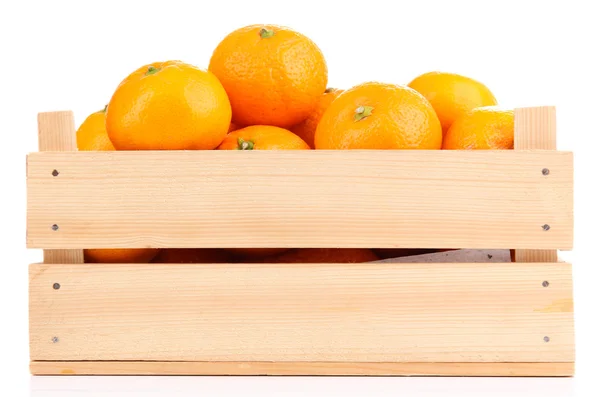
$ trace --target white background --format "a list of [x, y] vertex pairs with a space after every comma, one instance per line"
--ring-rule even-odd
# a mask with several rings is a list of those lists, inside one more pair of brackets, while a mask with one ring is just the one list
[[[597, 396], [599, 293], [597, 243], [600, 229], [597, 192], [600, 94], [600, 26], [595, 1], [373, 1], [271, 1], [267, 0], [239, 1], [79, 1], [70, 3], [54, 0], [39, 2], [1, 0], [0, 5], [0, 140], [2, 281], [0, 285], [2, 312], [0, 319], [0, 395], [31, 396], [200, 396], [286, 396], [396, 396], [403, 393], [414, 396]], [[78, 125], [90, 113], [103, 107], [121, 79], [134, 69], [153, 60], [180, 59], [206, 68], [213, 48], [224, 35], [240, 26], [256, 23], [286, 24], [311, 37], [321, 48], [328, 61], [330, 86], [345, 88], [369, 80], [404, 84], [423, 72], [442, 69], [477, 78], [489, 86], [504, 107], [556, 105], [558, 110], [558, 149], [575, 151], [575, 250], [561, 256], [574, 264], [577, 359], [577, 377], [570, 379], [380, 378], [84, 378], [30, 377], [28, 373], [27, 296], [27, 264], [41, 260], [41, 252], [25, 249], [25, 153], [37, 150], [36, 112], [73, 109]]]

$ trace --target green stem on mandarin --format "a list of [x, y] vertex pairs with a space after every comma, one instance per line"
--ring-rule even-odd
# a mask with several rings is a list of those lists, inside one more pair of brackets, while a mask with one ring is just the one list
[[265, 28], [261, 28], [261, 29], [259, 32], [260, 37], [264, 39], [265, 38], [269, 38], [274, 36], [275, 32], [272, 30], [267, 29]]
[[254, 143], [251, 139], [247, 141], [240, 137], [239, 137], [237, 141], [238, 145], [237, 149], [240, 150], [253, 150], [254, 148]]
[[147, 72], [145, 74], [146, 76], [154, 74], [161, 70], [159, 69], [161, 68], [157, 68], [153, 66], [149, 66]]
[[101, 110], [98, 112], [105, 113], [107, 112], [108, 105], [109, 104], [105, 105], [105, 107]]
[[355, 121], [359, 121], [371, 115], [372, 112], [374, 108], [370, 106], [359, 106], [355, 111], [354, 117]]

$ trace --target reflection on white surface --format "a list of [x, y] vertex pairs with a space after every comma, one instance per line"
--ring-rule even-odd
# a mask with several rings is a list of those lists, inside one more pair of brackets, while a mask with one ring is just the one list
[[[559, 397], [576, 396], [574, 388], [576, 379], [572, 378], [461, 378], [387, 377], [209, 377], [32, 377], [30, 382], [31, 390], [30, 397], [69, 397], [84, 396], [89, 397], [106, 396], [149, 397], [166, 396], [201, 397], [223, 396], [242, 397], [295, 396], [326, 397], [341, 396], [347, 397], [358, 396], [372, 397], [387, 396], [435, 397], [439, 396], [488, 397], [506, 396], [515, 397]], [[590, 395], [580, 390], [578, 396]]]

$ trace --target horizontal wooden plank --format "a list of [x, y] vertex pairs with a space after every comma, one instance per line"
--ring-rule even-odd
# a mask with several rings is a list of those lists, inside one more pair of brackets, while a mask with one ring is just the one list
[[152, 361], [419, 362], [571, 362], [574, 357], [571, 266], [563, 263], [413, 264], [368, 264], [150, 264], [30, 265], [30, 351], [32, 360], [73, 361], [121, 360]]
[[[250, 152], [191, 151], [187, 152], [135, 152], [35, 153], [28, 156], [28, 248], [244, 247], [499, 248], [570, 249], [572, 244], [573, 174], [571, 153], [550, 151], [305, 151], [264, 151]], [[541, 174], [544, 168], [551, 170], [548, 175]]]
[[35, 375], [281, 375], [285, 376], [302, 375], [331, 376], [496, 376], [500, 377], [511, 376], [529, 377], [546, 376], [564, 377], [574, 375], [574, 362], [562, 363], [395, 363], [304, 362], [178, 362], [168, 361], [164, 362], [154, 361], [32, 361], [30, 365], [30, 372]]

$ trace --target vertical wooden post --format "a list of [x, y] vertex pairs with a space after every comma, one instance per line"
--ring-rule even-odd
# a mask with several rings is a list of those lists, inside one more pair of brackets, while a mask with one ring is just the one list
[[[39, 151], [77, 151], [73, 112], [69, 111], [62, 111], [60, 112], [47, 112], [38, 114], [38, 137]], [[83, 250], [79, 249], [55, 249], [51, 250], [44, 250], [44, 263], [53, 264], [63, 264], [84, 263]]]
[[[515, 109], [515, 125], [514, 150], [520, 150], [535, 149], [556, 150], [556, 114], [555, 107], [541, 107], [519, 108]], [[515, 262], [558, 262], [558, 256], [556, 250], [515, 250]]]

